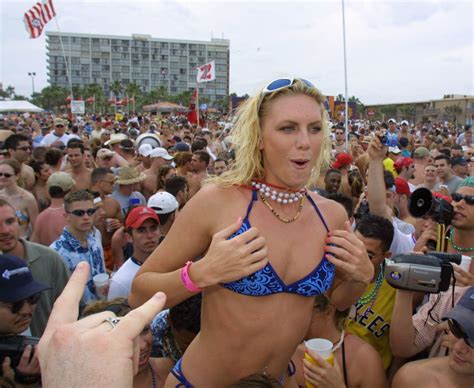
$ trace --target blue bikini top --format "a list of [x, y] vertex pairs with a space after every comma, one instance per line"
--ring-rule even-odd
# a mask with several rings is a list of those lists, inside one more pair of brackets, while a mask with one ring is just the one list
[[[328, 261], [325, 254], [318, 266], [310, 273], [303, 278], [291, 284], [287, 285], [282, 280], [269, 261], [263, 268], [248, 276], [233, 282], [221, 284], [223, 287], [240, 294], [252, 296], [264, 296], [272, 294], [286, 292], [310, 297], [318, 295], [323, 293], [331, 287], [335, 273], [335, 268], [333, 264]], [[230, 239], [239, 235], [250, 229], [249, 215], [252, 209], [254, 203], [257, 199], [257, 191], [253, 191], [252, 199], [248, 207], [246, 216], [240, 229], [228, 238]], [[329, 231], [328, 227], [319, 209], [311, 197], [307, 195], [309, 201], [323, 223], [327, 231]]]

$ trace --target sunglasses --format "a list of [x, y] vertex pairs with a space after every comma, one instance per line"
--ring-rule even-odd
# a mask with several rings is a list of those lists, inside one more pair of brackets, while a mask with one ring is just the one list
[[469, 342], [469, 339], [467, 335], [463, 330], [459, 324], [455, 321], [451, 319], [448, 319], [448, 325], [450, 330], [455, 337], [459, 339], [463, 339], [466, 344], [470, 347], [472, 347]]
[[1, 173], [0, 171], [0, 177], [10, 178], [14, 175], [13, 174], [7, 173]]
[[64, 125], [57, 125], [54, 127], [59, 128], [64, 128]]
[[98, 209], [92, 208], [90, 208], [85, 210], [81, 209], [77, 209], [67, 213], [79, 217], [83, 217], [86, 213], [89, 217], [90, 216], [94, 215], [97, 210]]
[[454, 202], [459, 202], [464, 199], [466, 203], [470, 205], [474, 205], [474, 195], [463, 195], [458, 193], [454, 193], [451, 195]]
[[294, 84], [295, 80], [299, 80], [303, 82], [307, 87], [311, 88], [315, 88], [315, 86], [310, 82], [304, 79], [296, 78], [281, 78], [283, 79], [278, 79], [271, 82], [263, 89], [263, 95], [265, 95], [291, 86]]
[[32, 149], [32, 147], [28, 146], [24, 146], [22, 147], [17, 147], [16, 150], [28, 151]]
[[26, 302], [27, 302], [32, 305], [37, 304], [40, 298], [41, 294], [41, 292], [40, 292], [22, 300], [11, 304], [11, 312], [14, 314], [18, 313], [23, 307], [25, 303]]

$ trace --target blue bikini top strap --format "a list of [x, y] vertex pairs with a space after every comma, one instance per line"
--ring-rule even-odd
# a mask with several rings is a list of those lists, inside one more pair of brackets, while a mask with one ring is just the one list
[[325, 220], [323, 216], [318, 207], [312, 198], [309, 194], [306, 194], [306, 196], [309, 201], [316, 211], [325, 227], [328, 232], [329, 232], [329, 229]]
[[253, 206], [254, 202], [257, 201], [257, 190], [252, 190], [252, 198], [248, 206], [247, 212], [245, 218], [246, 219], [248, 219], [249, 216]]

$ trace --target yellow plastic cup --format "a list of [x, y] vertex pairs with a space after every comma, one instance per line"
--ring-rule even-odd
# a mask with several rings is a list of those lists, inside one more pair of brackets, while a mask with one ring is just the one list
[[[316, 353], [325, 360], [332, 365], [334, 365], [334, 359], [332, 351], [333, 347], [333, 343], [326, 339], [320, 338], [311, 339], [305, 342], [305, 347], [309, 350], [311, 350]], [[318, 365], [317, 361], [308, 353], [305, 353], [304, 357], [313, 364]], [[305, 382], [307, 388], [315, 388], [315, 386], [309, 382]]]

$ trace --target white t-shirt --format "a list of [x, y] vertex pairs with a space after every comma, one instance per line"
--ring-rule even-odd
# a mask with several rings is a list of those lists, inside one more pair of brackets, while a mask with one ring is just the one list
[[412, 252], [415, 245], [415, 241], [412, 237], [412, 235], [406, 234], [399, 230], [395, 219], [393, 219], [392, 222], [394, 229], [394, 237], [391, 245], [390, 250], [393, 256], [400, 254], [404, 254]]
[[65, 146], [71, 138], [71, 136], [65, 133], [65, 134], [60, 137], [58, 136], [53, 132], [48, 134], [41, 140], [40, 146], [50, 146], [57, 141], [61, 141]]
[[108, 296], [108, 301], [112, 300], [116, 298], [123, 297], [127, 298], [130, 293], [133, 280], [141, 265], [137, 260], [131, 257], [122, 265], [112, 278], [110, 284]]

